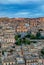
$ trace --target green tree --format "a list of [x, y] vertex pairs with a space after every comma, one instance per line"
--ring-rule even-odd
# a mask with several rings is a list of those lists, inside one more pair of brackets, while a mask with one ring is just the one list
[[39, 30], [36, 34], [36, 38], [39, 39], [41, 38], [41, 34]]
[[32, 33], [31, 32], [27, 32], [27, 35], [24, 37], [29, 38], [30, 38], [30, 37]]
[[18, 40], [18, 35], [15, 35], [15, 40]]
[[15, 44], [17, 45], [21, 45], [21, 41], [22, 43], [21, 39], [18, 39]]
[[19, 40], [17, 39], [21, 37], [21, 36], [22, 35], [19, 34], [15, 35], [15, 40]]
[[2, 51], [2, 55], [4, 55], [4, 51]]
[[29, 38], [30, 38], [30, 34], [28, 34], [24, 37]]
[[26, 37], [22, 38], [22, 43], [25, 43], [26, 38], [24, 38]]
[[41, 51], [41, 54], [44, 55], [44, 47]]
[[30, 35], [30, 39], [36, 39], [36, 36], [32, 34]]
[[26, 39], [25, 42], [25, 44], [29, 44], [29, 46], [31, 42], [29, 41], [31, 40]]

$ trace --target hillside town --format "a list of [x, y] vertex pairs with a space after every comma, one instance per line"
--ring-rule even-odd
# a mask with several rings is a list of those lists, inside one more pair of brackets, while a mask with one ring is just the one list
[[44, 18], [0, 18], [0, 65], [44, 65]]

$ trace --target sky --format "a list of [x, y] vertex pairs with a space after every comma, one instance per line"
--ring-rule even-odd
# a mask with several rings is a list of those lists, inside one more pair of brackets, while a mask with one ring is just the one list
[[15, 18], [33, 18], [44, 17], [44, 0], [0, 0], [0, 17], [4, 17]]

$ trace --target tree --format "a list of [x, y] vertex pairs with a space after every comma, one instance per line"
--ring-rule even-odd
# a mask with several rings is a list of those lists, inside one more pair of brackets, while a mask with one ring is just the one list
[[21, 39], [18, 39], [15, 44], [17, 45], [21, 45], [21, 41], [22, 43]]
[[30, 35], [30, 39], [36, 39], [36, 36], [32, 34]]
[[22, 38], [22, 43], [25, 43], [26, 38], [24, 38], [26, 37]]
[[43, 31], [43, 29], [39, 29], [39, 31]]
[[41, 54], [44, 55], [44, 47], [41, 51]]
[[20, 38], [21, 36], [20, 35], [16, 35], [15, 38], [16, 40], [15, 44], [17, 45], [26, 44], [30, 44], [30, 42], [27, 38], [26, 40], [26, 37]]
[[30, 34], [28, 34], [24, 37], [30, 38]]
[[15, 40], [18, 40], [18, 35], [15, 35]]
[[2, 55], [4, 55], [4, 51], [2, 51]]
[[29, 41], [31, 40], [26, 39], [25, 42], [25, 44], [29, 44], [29, 46], [31, 42]]
[[36, 38], [39, 39], [41, 38], [41, 34], [39, 30], [36, 34]]
[[31, 31], [26, 33], [28, 34], [24, 37], [29, 38], [30, 38], [31, 34], [32, 34]]
[[21, 37], [21, 36], [22, 35], [19, 34], [15, 35], [15, 40], [19, 40], [17, 39]]

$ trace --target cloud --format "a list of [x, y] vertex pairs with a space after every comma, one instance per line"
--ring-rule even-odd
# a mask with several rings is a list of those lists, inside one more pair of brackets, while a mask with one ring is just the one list
[[[0, 0], [0, 17], [15, 17], [15, 18], [17, 17], [24, 18], [22, 17], [27, 18], [33, 17], [31, 18], [35, 17], [39, 17], [44, 16], [43, 12], [44, 14], [44, 0]], [[6, 4], [6, 5], [5, 6], [5, 4]], [[9, 4], [9, 5], [8, 6], [8, 4]]]
[[39, 18], [37, 17], [43, 17], [44, 15], [43, 13], [36, 13], [25, 11], [20, 11], [16, 13], [14, 13], [2, 12], [0, 13], [0, 17], [4, 17], [15, 18], [37, 18], [35, 17]]
[[18, 18], [23, 18], [24, 17], [25, 18], [26, 16], [27, 18], [30, 13], [30, 12], [21, 11], [23, 12], [18, 12], [15, 14], [13, 15]]
[[24, 4], [22, 3], [26, 4], [25, 3], [35, 2], [39, 2], [40, 3], [42, 1], [44, 1], [44, 0], [4, 0], [0, 0], [0, 4]]
[[20, 11], [16, 13], [14, 13], [4, 12], [0, 12], [0, 17], [7, 17], [14, 18], [12, 17], [17, 18], [27, 18], [31, 17], [32, 13], [27, 11]]
[[35, 12], [35, 13], [28, 11], [23, 11], [19, 12], [16, 12], [18, 13], [14, 14], [15, 17], [20, 18], [35, 18], [38, 17], [36, 18], [40, 17], [44, 17], [44, 14], [41, 12]]
[[44, 12], [44, 5], [42, 5], [38, 8], [40, 8], [41, 12]]

